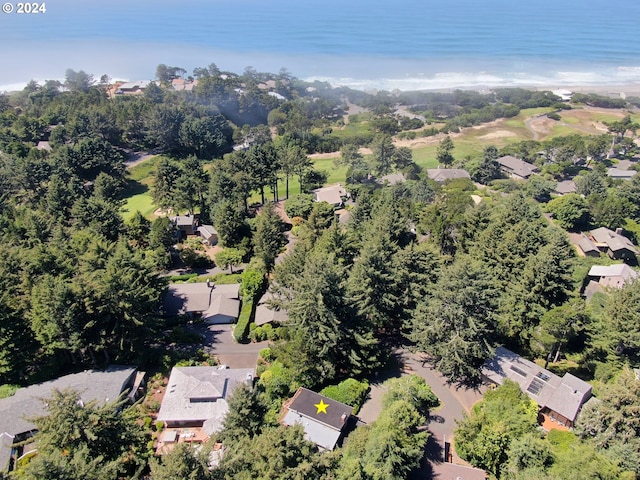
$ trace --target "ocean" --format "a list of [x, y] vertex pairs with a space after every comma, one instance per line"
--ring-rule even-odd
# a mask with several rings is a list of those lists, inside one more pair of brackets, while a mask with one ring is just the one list
[[223, 70], [242, 72], [248, 65], [259, 71], [278, 72], [282, 67], [298, 78], [327, 81], [360, 89], [415, 89], [496, 86], [574, 86], [640, 84], [640, 2], [636, 0], [541, 0], [530, 1], [506, 0], [262, 0], [91, 0], [46, 0], [44, 13], [17, 14], [18, 2], [8, 2], [15, 11], [0, 14], [0, 91], [19, 86], [30, 80], [63, 79], [65, 69], [85, 70], [98, 78], [104, 73], [115, 79], [138, 80], [154, 78], [158, 63], [185, 68], [188, 72], [214, 62]]

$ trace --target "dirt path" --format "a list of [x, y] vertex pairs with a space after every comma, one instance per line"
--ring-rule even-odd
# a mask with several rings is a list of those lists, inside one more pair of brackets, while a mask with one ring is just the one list
[[130, 169], [141, 163], [150, 159], [156, 156], [156, 154], [147, 153], [143, 152], [134, 152], [129, 155], [128, 159], [124, 162], [127, 169]]

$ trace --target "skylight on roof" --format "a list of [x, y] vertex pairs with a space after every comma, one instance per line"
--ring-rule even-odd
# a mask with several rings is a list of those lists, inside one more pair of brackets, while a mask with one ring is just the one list
[[513, 371], [523, 377], [525, 377], [528, 375], [523, 370], [511, 364], [510, 369]]
[[533, 378], [527, 389], [527, 391], [534, 395], [539, 395], [545, 384], [544, 385], [543, 381], [536, 377], [537, 378]]

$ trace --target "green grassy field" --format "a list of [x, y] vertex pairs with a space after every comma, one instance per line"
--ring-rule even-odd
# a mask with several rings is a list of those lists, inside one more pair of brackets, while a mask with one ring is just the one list
[[127, 187], [123, 193], [123, 197], [126, 201], [121, 210], [121, 213], [125, 221], [129, 219], [134, 215], [136, 211], [140, 211], [144, 216], [150, 219], [154, 217], [153, 213], [156, 209], [150, 194], [150, 190], [152, 183], [156, 165], [162, 156], [155, 156], [129, 169], [127, 177], [128, 183]]
[[[528, 119], [550, 112], [551, 108], [523, 109], [516, 117], [498, 120], [487, 125], [464, 129], [453, 139], [455, 147], [453, 153], [455, 159], [478, 158], [486, 146], [493, 145], [499, 148], [524, 140], [530, 140], [534, 137], [525, 124]], [[130, 169], [128, 173], [129, 184], [123, 197], [126, 201], [122, 209], [122, 214], [125, 220], [131, 218], [135, 212], [139, 211], [148, 218], [153, 218], [156, 207], [151, 199], [150, 190], [157, 163], [162, 157], [156, 156]], [[540, 140], [573, 134], [588, 135], [582, 128], [593, 126], [594, 122], [608, 122], [622, 119], [621, 112], [588, 111], [582, 108], [561, 112], [562, 124], [555, 124], [550, 133], [541, 137]], [[335, 156], [313, 159], [314, 168], [327, 174], [327, 185], [346, 181], [347, 168], [343, 166], [336, 167], [333, 160], [340, 155], [336, 152]], [[422, 169], [437, 168], [436, 154], [438, 146], [437, 142], [431, 145], [412, 148], [414, 160]], [[342, 137], [369, 133], [371, 128], [367, 121], [369, 117], [365, 114], [350, 117], [351, 122], [342, 129], [335, 129], [332, 134]], [[289, 183], [289, 196], [300, 194], [300, 186], [296, 177], [291, 177]], [[278, 199], [285, 199], [285, 182], [282, 178], [278, 184]], [[248, 200], [252, 203], [261, 201], [260, 194], [256, 193]], [[265, 191], [265, 198], [273, 200], [273, 192], [268, 187]], [[640, 124], [640, 114], [633, 114], [632, 119]], [[210, 170], [212, 163], [207, 163], [205, 169]]]

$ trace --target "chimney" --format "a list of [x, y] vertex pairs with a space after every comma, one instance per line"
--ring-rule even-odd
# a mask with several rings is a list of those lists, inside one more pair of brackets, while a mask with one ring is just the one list
[[615, 233], [618, 235], [622, 235], [623, 231], [624, 230], [620, 227], [619, 227], [615, 229]]
[[341, 415], [341, 419], [342, 423], [346, 423], [345, 422], [347, 418], [347, 414], [345, 413], [344, 413]]

